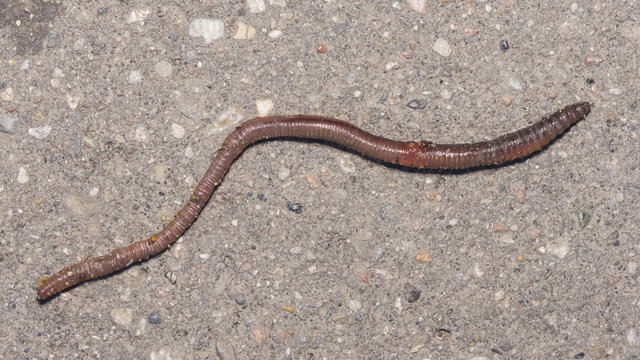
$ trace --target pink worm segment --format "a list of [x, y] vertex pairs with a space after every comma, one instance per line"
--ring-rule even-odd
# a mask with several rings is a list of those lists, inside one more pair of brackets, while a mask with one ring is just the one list
[[590, 103], [584, 102], [568, 106], [533, 125], [488, 141], [466, 144], [436, 144], [424, 141], [401, 142], [374, 135], [343, 121], [325, 117], [305, 115], [259, 117], [246, 121], [229, 134], [187, 203], [171, 222], [158, 233], [151, 237], [114, 250], [105, 255], [88, 259], [76, 264], [66, 267], [50, 277], [44, 277], [37, 282], [37, 297], [43, 300], [76, 284], [109, 274], [155, 255], [167, 248], [185, 232], [198, 215], [236, 158], [251, 144], [260, 140], [285, 137], [322, 140], [334, 143], [356, 151], [365, 156], [389, 163], [414, 168], [445, 169], [460, 169], [493, 165], [524, 157], [542, 148], [580, 119], [590, 112]]

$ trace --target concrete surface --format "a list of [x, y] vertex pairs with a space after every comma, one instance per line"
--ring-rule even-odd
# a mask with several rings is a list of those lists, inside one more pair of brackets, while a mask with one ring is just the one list
[[[638, 126], [640, 78], [640, 3], [636, 1], [554, 1], [429, 1], [425, 15], [412, 11], [404, 1], [106, 1], [12, 1], [0, 1], [0, 152], [3, 156], [0, 178], [1, 357], [8, 359], [493, 359], [631, 359], [640, 357], [639, 221], [640, 180]], [[364, 159], [352, 153], [313, 142], [272, 141], [249, 148], [234, 165], [197, 222], [171, 250], [110, 277], [84, 284], [41, 304], [35, 299], [35, 281], [67, 265], [143, 238], [162, 228], [187, 198], [235, 120], [257, 116], [256, 101], [275, 114], [318, 113], [343, 119], [375, 133], [397, 139], [460, 142], [488, 139], [525, 126], [577, 100], [594, 104], [592, 114], [539, 154], [507, 166], [460, 172], [408, 171]], [[207, 27], [196, 19], [221, 20], [223, 28]], [[422, 110], [407, 106], [413, 99], [426, 105]]]

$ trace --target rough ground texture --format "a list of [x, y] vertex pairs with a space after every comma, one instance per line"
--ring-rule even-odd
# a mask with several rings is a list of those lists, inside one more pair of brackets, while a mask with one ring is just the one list
[[[632, 358], [640, 357], [640, 234], [640, 182], [638, 126], [640, 100], [640, 3], [636, 1], [518, 2], [469, 1], [429, 1], [425, 15], [412, 11], [404, 1], [114, 1], [41, 1], [0, 0], [0, 153], [3, 159], [0, 175], [0, 320], [0, 357], [14, 359], [83, 358], [194, 359], [455, 359]], [[273, 114], [315, 113], [343, 119], [373, 132], [396, 139], [465, 142], [491, 138], [527, 125], [568, 104], [584, 100], [594, 104], [591, 114], [538, 154], [507, 166], [460, 172], [411, 171], [374, 162], [345, 151], [314, 142], [270, 141], [252, 147], [236, 162], [196, 223], [170, 250], [109, 277], [80, 285], [42, 304], [35, 299], [35, 280], [74, 262], [149, 236], [169, 221], [189, 195], [234, 121], [258, 116], [257, 103], [267, 112], [271, 106]]]

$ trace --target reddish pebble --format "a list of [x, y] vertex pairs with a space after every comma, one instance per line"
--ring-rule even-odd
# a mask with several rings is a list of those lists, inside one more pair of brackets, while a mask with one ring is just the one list
[[369, 283], [369, 282], [374, 276], [374, 274], [372, 272], [368, 271], [364, 271], [359, 274], [359, 280], [364, 283]]
[[254, 339], [257, 343], [264, 343], [266, 340], [266, 335], [264, 331], [260, 329], [254, 329], [252, 332]]
[[495, 232], [502, 231], [504, 230], [504, 226], [499, 223], [495, 222], [493, 224], [493, 231]]
[[187, 67], [187, 72], [191, 75], [193, 75], [195, 72], [195, 68], [191, 66]]
[[17, 108], [13, 106], [9, 107], [7, 110], [7, 112], [12, 113], [16, 112], [17, 110]]
[[325, 45], [321, 43], [320, 43], [316, 45], [315, 49], [317, 53], [327, 53], [328, 50], [327, 49]]
[[523, 191], [519, 190], [516, 193], [516, 197], [517, 199], [521, 204], [524, 203], [524, 199], [525, 195]]
[[584, 64], [587, 66], [597, 66], [601, 63], [602, 63], [604, 59], [600, 56], [593, 54], [589, 54], [585, 56], [584, 60]]

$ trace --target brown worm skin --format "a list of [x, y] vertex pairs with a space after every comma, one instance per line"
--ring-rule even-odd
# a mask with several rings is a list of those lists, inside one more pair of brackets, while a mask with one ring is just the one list
[[494, 165], [524, 157], [542, 148], [590, 112], [590, 103], [582, 102], [568, 106], [533, 125], [488, 141], [464, 144], [436, 144], [424, 141], [400, 142], [371, 134], [359, 128], [342, 121], [326, 117], [306, 115], [259, 117], [246, 121], [229, 134], [187, 203], [171, 222], [162, 230], [149, 238], [112, 251], [107, 255], [91, 258], [65, 268], [50, 277], [44, 277], [37, 282], [37, 298], [42, 300], [82, 282], [109, 274], [155, 255], [167, 248], [182, 235], [196, 218], [236, 158], [251, 144], [260, 140], [288, 137], [293, 138], [325, 140], [355, 151], [367, 157], [411, 168], [446, 169], [460, 169]]

